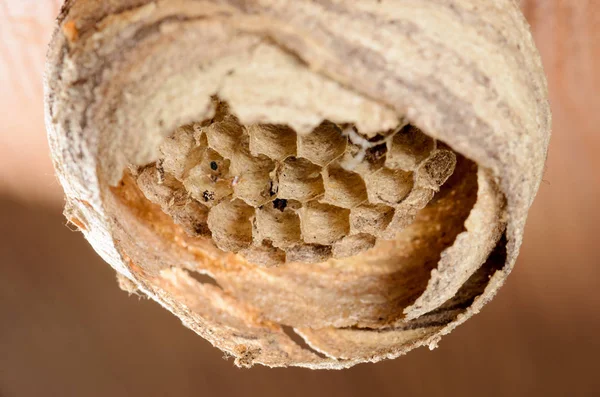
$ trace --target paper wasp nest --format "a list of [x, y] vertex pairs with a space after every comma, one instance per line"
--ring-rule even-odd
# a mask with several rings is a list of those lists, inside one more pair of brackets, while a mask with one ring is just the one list
[[66, 192], [66, 217], [79, 227], [98, 253], [119, 272], [120, 285], [151, 297], [180, 318], [190, 328], [235, 359], [236, 365], [299, 366], [314, 368], [340, 368], [397, 357], [420, 345], [434, 347], [441, 338], [482, 308], [494, 295], [513, 268], [521, 242], [527, 213], [541, 180], [551, 128], [545, 78], [526, 23], [513, 0], [480, 1], [420, 0], [351, 1], [347, 0], [113, 0], [109, 1], [71, 0], [64, 5], [48, 56], [45, 103], [50, 144], [57, 174]]

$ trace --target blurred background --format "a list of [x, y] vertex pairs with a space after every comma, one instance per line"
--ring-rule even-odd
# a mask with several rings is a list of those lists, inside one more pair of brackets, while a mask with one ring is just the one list
[[153, 302], [128, 295], [117, 287], [114, 271], [93, 252], [81, 234], [68, 229], [62, 213], [62, 192], [53, 175], [44, 130], [41, 80], [46, 45], [59, 7], [60, 0], [0, 0], [0, 396], [198, 396], [205, 395], [240, 396], [303, 396], [338, 395], [351, 396], [442, 395], [481, 396], [600, 396], [600, 283], [600, 0], [525, 0], [520, 3], [531, 25], [548, 75], [554, 119], [553, 134], [545, 178], [529, 217], [524, 244], [515, 270], [497, 297], [484, 310], [441, 341], [439, 348], [431, 352], [424, 347], [396, 360], [375, 364], [366, 364], [341, 372], [321, 372], [299, 369], [238, 369], [216, 349], [182, 325], [179, 320]]

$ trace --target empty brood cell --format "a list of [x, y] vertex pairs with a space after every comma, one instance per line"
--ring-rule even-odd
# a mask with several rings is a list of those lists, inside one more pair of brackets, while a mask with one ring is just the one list
[[301, 208], [300, 212], [300, 219], [302, 235], [304, 242], [311, 244], [330, 245], [348, 234], [350, 229], [349, 218], [350, 210], [326, 204], [315, 202], [310, 202]]
[[296, 156], [297, 152], [296, 147], [296, 141], [297, 137], [295, 131], [286, 126], [267, 124], [257, 124], [246, 128], [249, 135], [249, 148], [252, 155], [257, 156], [262, 154], [276, 161], [281, 161], [288, 157]]
[[278, 186], [277, 197], [289, 200], [296, 200], [302, 202], [308, 201], [323, 194], [324, 188], [321, 172], [321, 168], [305, 159], [301, 158], [290, 157], [281, 164], [277, 172]]
[[324, 122], [309, 134], [303, 135], [298, 135], [297, 148], [297, 156], [307, 159], [313, 163], [323, 167], [342, 155], [346, 151], [347, 140], [342, 134], [341, 129], [336, 125], [330, 122]]
[[209, 146], [216, 151], [223, 157], [231, 159], [239, 147], [243, 134], [243, 128], [234, 116], [229, 115], [224, 117], [223, 121], [213, 123], [207, 127], [203, 128], [203, 132], [206, 134]]
[[263, 155], [255, 157], [251, 155], [246, 147], [240, 147], [231, 160], [230, 173], [232, 178], [231, 183], [234, 192], [234, 196], [240, 198], [250, 205], [257, 207], [263, 205], [272, 200], [271, 188], [272, 184], [270, 174], [275, 168], [275, 163], [267, 157]]
[[379, 205], [365, 204], [351, 210], [349, 219], [350, 223], [350, 230], [351, 234], [358, 234], [365, 233], [378, 236], [387, 228], [394, 215], [394, 209], [385, 205]]
[[349, 143], [343, 155], [338, 162], [343, 169], [356, 173], [364, 177], [378, 171], [384, 167], [387, 149], [385, 143], [373, 146], [362, 146]]
[[365, 183], [366, 183], [369, 202], [375, 204], [397, 205], [409, 194], [414, 184], [412, 172], [396, 169], [383, 168], [376, 172], [365, 176]]
[[208, 226], [212, 234], [212, 238], [219, 249], [226, 251], [237, 252], [250, 246], [252, 242], [252, 225], [251, 220], [254, 215], [254, 208], [239, 200], [224, 200], [210, 210], [208, 217]]
[[256, 210], [255, 221], [255, 240], [261, 241], [268, 240], [272, 242], [273, 246], [280, 248], [288, 248], [295, 245], [302, 244], [300, 221], [299, 215], [296, 212], [300, 207], [299, 203], [281, 203], [281, 200], [277, 200], [273, 203], [267, 204]]
[[408, 170], [415, 170], [421, 162], [429, 156], [435, 145], [435, 141], [426, 135], [419, 129], [411, 125], [407, 125], [390, 139], [387, 143], [387, 147], [386, 166], [390, 168]]
[[368, 200], [365, 183], [361, 176], [353, 172], [344, 169], [336, 165], [332, 165], [325, 169], [323, 173], [324, 186], [325, 190], [324, 196], [320, 201], [345, 208], [353, 208]]

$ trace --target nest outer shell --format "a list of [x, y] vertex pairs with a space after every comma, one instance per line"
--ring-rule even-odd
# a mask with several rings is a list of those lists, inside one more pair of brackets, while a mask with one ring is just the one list
[[[542, 65], [527, 25], [515, 1], [440, 0], [368, 2], [324, 0], [313, 1], [245, 0], [216, 1], [68, 0], [63, 7], [49, 51], [45, 81], [46, 120], [55, 168], [66, 193], [66, 214], [81, 230], [100, 255], [114, 268], [210, 342], [235, 357], [237, 365], [302, 366], [313, 368], [344, 368], [363, 362], [396, 357], [420, 345], [436, 346], [438, 339], [474, 314], [493, 297], [513, 267], [521, 243], [527, 213], [541, 181], [550, 134], [551, 119]], [[442, 141], [478, 165], [478, 200], [450, 252], [445, 251], [422, 296], [405, 310], [405, 316], [384, 330], [349, 327], [300, 328], [296, 330], [318, 354], [295, 344], [278, 323], [265, 318], [260, 310], [216, 286], [196, 282], [185, 270], [170, 268], [169, 262], [192, 268], [201, 262], [207, 275], [219, 268], [234, 271], [245, 265], [236, 256], [224, 256], [208, 246], [198, 251], [180, 249], [187, 243], [147, 207], [129, 208], [122, 201], [135, 200], [130, 191], [119, 197], [117, 187], [128, 164], [143, 165], [155, 159], [160, 141], [180, 125], [212, 117], [211, 95], [225, 99], [243, 123], [286, 123], [300, 133], [309, 131], [324, 120], [356, 124], [367, 135], [396, 126], [399, 114], [434, 138]], [[489, 274], [477, 271], [486, 259], [496, 263]], [[479, 296], [461, 294], [475, 283], [482, 289]], [[139, 219], [154, 216], [152, 229]], [[496, 244], [506, 250], [499, 255], [492, 250]], [[472, 258], [467, 270], [461, 265], [466, 257]], [[162, 248], [160, 260], [156, 259], [156, 247]], [[497, 226], [478, 228], [479, 223]]]

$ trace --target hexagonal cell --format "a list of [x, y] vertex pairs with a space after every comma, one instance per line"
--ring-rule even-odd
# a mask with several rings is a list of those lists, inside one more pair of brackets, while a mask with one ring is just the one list
[[325, 192], [324, 197], [319, 201], [346, 208], [353, 208], [368, 200], [366, 187], [364, 181], [360, 175], [346, 170], [337, 165], [331, 165], [324, 170], [323, 177]]
[[240, 200], [224, 201], [220, 203], [211, 209], [208, 216], [208, 226], [212, 233], [212, 237], [217, 247], [224, 251], [237, 252], [250, 246], [252, 242], [252, 226], [251, 219], [254, 215], [254, 209]]
[[418, 209], [422, 209], [431, 201], [435, 194], [434, 190], [429, 188], [416, 186], [413, 189], [405, 199], [400, 205], [399, 207], [409, 206]]
[[205, 150], [205, 147], [198, 147], [194, 138], [194, 128], [190, 125], [178, 128], [173, 134], [164, 140], [159, 149], [162, 156], [162, 166], [165, 172], [172, 174], [176, 178], [180, 180], [186, 175], [188, 171], [200, 161]]
[[288, 202], [278, 198], [275, 202], [267, 204], [256, 210], [255, 221], [255, 233], [257, 234], [254, 239], [260, 241], [267, 240], [271, 241], [274, 247], [283, 248], [288, 248], [302, 243], [300, 224], [300, 219], [296, 211], [300, 207], [299, 203]]
[[332, 254], [332, 250], [331, 246], [323, 245], [309, 244], [311, 245], [300, 245], [290, 248], [286, 250], [286, 258], [288, 262], [317, 263], [325, 261], [331, 258]]
[[229, 169], [230, 161], [222, 158], [218, 153], [211, 149], [207, 149], [200, 163], [189, 171], [188, 177], [184, 181], [185, 187], [192, 197], [209, 207], [212, 207], [226, 197], [233, 193], [231, 178], [229, 174]]
[[329, 245], [335, 242], [349, 233], [350, 227], [349, 218], [350, 210], [326, 204], [315, 202], [310, 202], [303, 207], [299, 212], [302, 235], [303, 240], [309, 244]]
[[244, 130], [235, 117], [228, 115], [221, 122], [216, 122], [205, 128], [202, 130], [207, 135], [208, 145], [222, 156], [230, 159], [239, 148], [242, 143]]
[[250, 173], [248, 172], [239, 177], [234, 177], [233, 187], [234, 191], [234, 196], [241, 199], [254, 207], [258, 207], [266, 204], [272, 199], [271, 190], [272, 182], [268, 173]]
[[214, 179], [225, 179], [229, 177], [230, 161], [224, 158], [215, 151], [209, 148], [207, 149], [202, 157], [200, 162], [192, 169], [195, 174], [203, 174], [211, 177]]
[[272, 200], [272, 194], [271, 190], [272, 184], [270, 173], [275, 169], [275, 163], [267, 157], [263, 155], [256, 157], [252, 156], [248, 150], [242, 148], [234, 154], [231, 160], [231, 164], [229, 172], [232, 177], [232, 184], [235, 196], [243, 200], [251, 206], [258, 207]]
[[296, 141], [297, 137], [295, 131], [288, 126], [268, 124], [257, 124], [246, 128], [249, 135], [249, 146], [251, 154], [255, 156], [262, 154], [274, 160], [281, 161], [288, 157], [296, 156]]
[[414, 183], [413, 177], [413, 173], [401, 170], [395, 170], [383, 168], [376, 172], [365, 176], [365, 181], [367, 188], [369, 203], [376, 204], [397, 205], [408, 195], [412, 188]]
[[435, 141], [426, 135], [420, 130], [412, 125], [408, 125], [394, 135], [392, 139], [387, 142], [387, 156], [385, 165], [389, 168], [408, 170], [413, 170], [417, 168], [419, 164], [428, 157], [435, 146]]
[[456, 156], [454, 152], [445, 149], [441, 149], [433, 152], [429, 158], [421, 165], [417, 172], [417, 180], [420, 185], [428, 187], [437, 191], [454, 172], [456, 165]]
[[297, 148], [297, 156], [307, 159], [313, 163], [321, 166], [325, 166], [335, 159], [341, 156], [346, 151], [347, 138], [342, 133], [341, 129], [336, 125], [330, 122], [324, 122], [309, 134], [305, 135], [298, 135]]
[[323, 194], [324, 190], [322, 177], [320, 173], [321, 169], [306, 159], [290, 157], [282, 163], [277, 171], [278, 186], [277, 197], [283, 199], [294, 200], [305, 202]]
[[238, 252], [245, 257], [248, 262], [265, 267], [274, 267], [283, 264], [286, 260], [286, 256], [285, 252], [275, 247], [269, 241], [264, 241], [261, 245], [249, 247]]
[[333, 244], [332, 248], [333, 258], [344, 258], [353, 256], [368, 250], [374, 246], [376, 242], [376, 238], [369, 234], [358, 234], [345, 237]]
[[378, 237], [387, 227], [391, 221], [394, 215], [394, 209], [385, 205], [362, 205], [350, 211], [350, 226], [351, 234], [356, 234], [367, 233]]
[[[157, 168], [152, 166], [146, 168], [141, 171], [137, 178], [137, 182], [142, 192], [150, 201], [161, 206], [162, 210], [173, 218], [174, 222], [182, 227], [186, 233], [192, 236], [211, 236], [207, 224], [208, 208], [189, 197], [182, 184], [169, 174], [160, 177]], [[162, 183], [158, 181], [162, 178]]]

